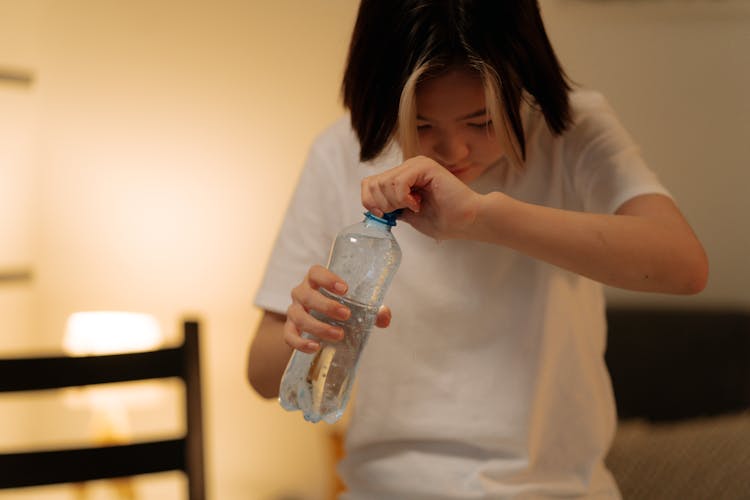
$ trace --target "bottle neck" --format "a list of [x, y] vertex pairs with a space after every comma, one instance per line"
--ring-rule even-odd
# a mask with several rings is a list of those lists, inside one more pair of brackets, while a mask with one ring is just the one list
[[364, 223], [371, 227], [377, 227], [385, 230], [389, 232], [391, 231], [391, 227], [396, 225], [396, 217], [393, 213], [385, 214], [384, 217], [378, 217], [374, 215], [368, 211], [365, 215]]
[[387, 233], [391, 232], [391, 227], [386, 223], [375, 220], [369, 218], [365, 218], [363, 222], [365, 226], [373, 229]]

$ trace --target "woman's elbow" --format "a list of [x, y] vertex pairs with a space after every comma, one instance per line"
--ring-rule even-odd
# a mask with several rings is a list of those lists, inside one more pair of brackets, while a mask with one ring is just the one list
[[693, 254], [682, 266], [682, 284], [680, 293], [687, 295], [694, 295], [699, 293], [704, 290], [708, 283], [709, 269], [709, 264], [707, 256], [702, 247], [693, 253]]
[[693, 274], [691, 278], [688, 283], [687, 292], [685, 293], [692, 295], [697, 294], [704, 290], [707, 285], [708, 279], [708, 263], [707, 262], [693, 270]]
[[271, 385], [265, 384], [255, 383], [251, 382], [251, 385], [255, 391], [260, 396], [265, 399], [270, 400], [278, 398], [279, 392], [277, 387]]
[[273, 399], [278, 397], [279, 389], [278, 383], [272, 381], [259, 370], [253, 368], [253, 364], [248, 362], [247, 377], [248, 382], [253, 390], [260, 396], [265, 399]]

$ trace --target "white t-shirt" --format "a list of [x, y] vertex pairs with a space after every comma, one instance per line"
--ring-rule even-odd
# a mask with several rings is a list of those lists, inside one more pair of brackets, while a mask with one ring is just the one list
[[[616, 486], [603, 464], [616, 424], [613, 396], [604, 361], [606, 323], [601, 284], [500, 246], [472, 241], [434, 241], [403, 222], [393, 229], [404, 256], [385, 301], [392, 308], [393, 320], [389, 329], [373, 332], [359, 365], [356, 399], [346, 443], [346, 457], [338, 468], [349, 490], [346, 498], [373, 499], [547, 498], [551, 497], [620, 498]], [[501, 160], [470, 185], [479, 192], [501, 191], [521, 201], [570, 210], [612, 214], [623, 202], [643, 193], [667, 193], [639, 155], [638, 150], [602, 96], [586, 90], [570, 94], [574, 123], [562, 137], [552, 135], [538, 110], [523, 106], [527, 161], [522, 171]], [[358, 162], [359, 145], [346, 117], [324, 132], [313, 145], [255, 301], [257, 307], [284, 313], [290, 302], [289, 293], [314, 263], [325, 265], [331, 242], [338, 230], [361, 219], [360, 181], [364, 177], [400, 164], [402, 153], [393, 145], [373, 162]]]

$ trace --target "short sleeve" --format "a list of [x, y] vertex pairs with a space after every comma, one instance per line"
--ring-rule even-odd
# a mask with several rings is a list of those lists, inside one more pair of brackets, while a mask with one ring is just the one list
[[573, 186], [586, 212], [612, 214], [624, 203], [637, 196], [645, 194], [660, 194], [671, 196], [642, 158], [639, 148], [622, 125], [612, 109], [601, 95], [593, 92], [588, 92], [575, 103], [575, 124], [566, 136], [565, 145], [566, 164], [572, 166]]

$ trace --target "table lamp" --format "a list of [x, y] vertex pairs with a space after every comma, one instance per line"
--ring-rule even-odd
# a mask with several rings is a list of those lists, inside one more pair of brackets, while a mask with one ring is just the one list
[[[163, 335], [155, 318], [147, 314], [116, 311], [88, 311], [74, 313], [68, 318], [63, 344], [64, 350], [72, 356], [115, 354], [157, 349], [163, 342]], [[132, 436], [128, 413], [128, 409], [137, 406], [153, 404], [159, 401], [159, 388], [141, 383], [133, 384], [124, 383], [110, 386], [91, 386], [68, 392], [65, 402], [74, 407], [86, 407], [92, 411], [92, 433], [94, 441], [101, 445], [125, 444], [131, 441]], [[116, 480], [114, 485], [119, 497], [130, 500], [136, 498], [130, 479]], [[79, 485], [79, 498], [85, 498], [85, 485]]]
[[73, 313], [68, 319], [63, 346], [67, 353], [79, 356], [98, 354], [109, 354], [150, 350], [158, 347], [164, 340], [157, 321], [153, 316], [140, 313], [113, 311], [90, 311]]

